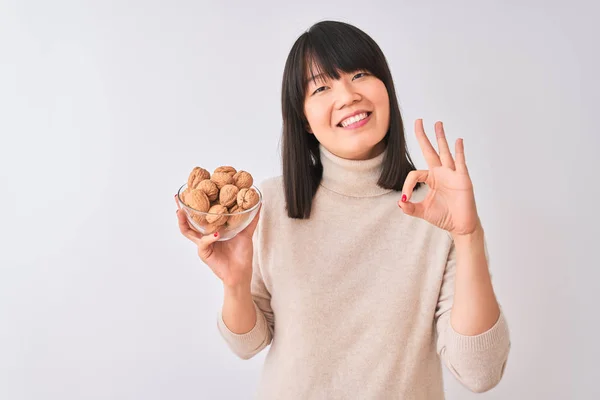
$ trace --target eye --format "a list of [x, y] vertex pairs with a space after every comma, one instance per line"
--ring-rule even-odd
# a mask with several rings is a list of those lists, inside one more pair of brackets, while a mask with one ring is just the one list
[[322, 90], [320, 89], [325, 89], [325, 86], [321, 86], [323, 87], [320, 87], [313, 92], [313, 94], [316, 94], [320, 92]]
[[[359, 78], [370, 75], [366, 72], [360, 72], [355, 75], [354, 74], [353, 80]], [[324, 89], [325, 91], [326, 86], [321, 86], [323, 87], [320, 87], [313, 92], [312, 95], [314, 95], [323, 91]]]

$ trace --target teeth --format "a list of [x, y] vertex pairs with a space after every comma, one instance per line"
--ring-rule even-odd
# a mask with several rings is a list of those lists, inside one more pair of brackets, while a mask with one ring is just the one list
[[346, 119], [339, 124], [343, 127], [347, 127], [347, 126], [357, 122], [366, 118], [369, 115], [366, 113], [362, 113]]

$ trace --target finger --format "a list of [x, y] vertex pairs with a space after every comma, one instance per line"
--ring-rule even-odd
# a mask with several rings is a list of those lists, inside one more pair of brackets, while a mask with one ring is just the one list
[[424, 218], [424, 206], [421, 202], [417, 203], [409, 202], [403, 202], [405, 203], [400, 202], [399, 205], [405, 214], [416, 217], [420, 218]]
[[244, 235], [250, 237], [252, 237], [258, 223], [260, 214], [261, 212], [262, 204], [261, 204], [254, 218], [250, 224], [243, 230], [238, 234], [240, 235]]
[[176, 211], [178, 219], [178, 223], [180, 231], [183, 235], [197, 245], [199, 245], [200, 240], [203, 236], [201, 234], [191, 228], [188, 221], [185, 212], [180, 209]]
[[457, 140], [455, 144], [456, 170], [457, 171], [463, 173], [468, 173], [468, 170], [466, 164], [464, 150], [464, 142], [462, 138]]
[[423, 120], [418, 118], [415, 122], [415, 133], [423, 154], [428, 165], [430, 169], [437, 166], [441, 166], [440, 158], [428, 139], [423, 127]]
[[454, 170], [455, 168], [455, 163], [451, 153], [449, 147], [445, 134], [443, 123], [438, 121], [435, 125], [435, 130], [441, 162], [443, 166], [448, 167]]
[[174, 199], [179, 210], [176, 210], [176, 214], [178, 219], [179, 226], [181, 233], [189, 239], [196, 244], [198, 244], [198, 240], [202, 237], [202, 235], [190, 227], [190, 226], [184, 211], [181, 210], [179, 199], [177, 194], [175, 194]]
[[218, 231], [212, 234], [206, 235], [201, 238], [198, 243], [198, 255], [204, 263], [208, 263], [207, 262], [213, 253], [214, 248], [213, 244], [219, 240], [219, 235]]
[[402, 192], [402, 196], [400, 202], [406, 202], [410, 200], [415, 186], [416, 186], [417, 182], [426, 182], [429, 174], [429, 170], [412, 170], [407, 176], [404, 182]]

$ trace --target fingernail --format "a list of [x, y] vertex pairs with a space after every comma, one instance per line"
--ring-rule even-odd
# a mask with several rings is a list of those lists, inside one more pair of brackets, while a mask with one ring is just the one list
[[215, 232], [214, 235], [214, 237], [217, 237], [218, 236], [218, 232]]
[[407, 197], [404, 193], [402, 196], [402, 202], [406, 202], [407, 201]]

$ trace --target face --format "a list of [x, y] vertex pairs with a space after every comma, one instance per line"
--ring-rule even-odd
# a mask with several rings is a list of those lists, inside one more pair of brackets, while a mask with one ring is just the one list
[[340, 72], [340, 80], [335, 80], [324, 77], [315, 76], [316, 80], [309, 82], [304, 103], [304, 110], [308, 123], [307, 132], [315, 135], [318, 141], [328, 150], [341, 158], [359, 160], [369, 159], [378, 155], [384, 150], [385, 145], [382, 141], [389, 127], [390, 112], [388, 92], [383, 82], [366, 71], [357, 71], [352, 73]]

